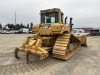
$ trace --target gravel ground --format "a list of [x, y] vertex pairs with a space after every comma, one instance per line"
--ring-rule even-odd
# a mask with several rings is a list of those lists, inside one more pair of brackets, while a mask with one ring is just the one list
[[20, 53], [21, 57], [21, 58], [22, 59], [18, 60], [14, 58], [14, 54], [13, 52], [15, 48], [16, 47], [20, 45], [21, 45], [21, 44], [26, 36], [29, 36], [33, 34], [0, 34], [0, 75], [100, 75], [100, 36], [91, 36], [91, 37], [89, 36], [87, 41], [88, 43], [88, 47], [81, 47], [81, 48], [72, 58], [67, 61], [62, 61], [58, 59], [56, 59], [51, 56], [50, 56], [44, 60], [42, 61], [37, 60], [36, 61], [37, 57], [32, 55], [30, 56], [31, 60], [28, 65], [27, 63], [26, 65], [25, 59], [25, 55], [24, 53]]

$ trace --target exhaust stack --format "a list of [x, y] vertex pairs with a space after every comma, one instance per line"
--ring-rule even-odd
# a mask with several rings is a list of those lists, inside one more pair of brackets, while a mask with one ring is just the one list
[[72, 23], [72, 19], [74, 18], [70, 18], [70, 24], [69, 22], [70, 27], [70, 31], [72, 31], [72, 26], [75, 24]]
[[67, 18], [69, 17], [66, 17], [65, 20], [65, 24], [67, 24]]

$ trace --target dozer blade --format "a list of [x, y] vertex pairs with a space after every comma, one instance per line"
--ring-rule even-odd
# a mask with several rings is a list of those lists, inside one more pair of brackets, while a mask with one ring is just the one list
[[65, 60], [67, 60], [73, 56], [80, 48], [81, 44], [80, 40], [73, 35], [69, 33], [64, 33], [61, 35], [59, 35], [57, 39], [53, 48], [53, 52], [51, 53], [53, 53], [53, 57], [58, 58]]
[[46, 51], [46, 50], [42, 48], [42, 42], [40, 38], [39, 37], [36, 39], [33, 37], [27, 37], [22, 45], [22, 46], [16, 48], [15, 51], [15, 58], [19, 59], [18, 52], [21, 51], [26, 53], [26, 59], [27, 63], [29, 60], [29, 56], [30, 54], [34, 54], [40, 56], [40, 60], [41, 60], [45, 59], [48, 55], [48, 51]]
[[87, 47], [87, 37], [84, 35], [75, 35], [75, 37], [79, 39], [81, 42], [81, 46], [83, 46]]

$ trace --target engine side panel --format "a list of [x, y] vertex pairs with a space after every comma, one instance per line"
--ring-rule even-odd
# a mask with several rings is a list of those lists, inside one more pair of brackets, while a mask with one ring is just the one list
[[64, 33], [66, 31], [70, 33], [70, 27], [68, 25], [64, 24], [56, 23], [52, 23], [54, 24], [45, 24], [37, 25], [33, 26], [32, 31], [33, 29], [33, 33], [36, 33], [34, 34], [39, 33], [41, 35], [47, 35], [60, 34]]

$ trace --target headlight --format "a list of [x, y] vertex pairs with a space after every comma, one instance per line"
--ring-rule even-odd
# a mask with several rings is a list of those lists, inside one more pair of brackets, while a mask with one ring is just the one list
[[64, 32], [65, 29], [63, 25], [61, 28]]
[[51, 26], [47, 24], [46, 24], [44, 26], [43, 24], [43, 29], [47, 29]]

